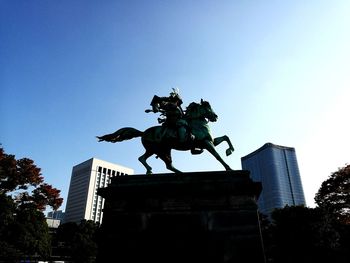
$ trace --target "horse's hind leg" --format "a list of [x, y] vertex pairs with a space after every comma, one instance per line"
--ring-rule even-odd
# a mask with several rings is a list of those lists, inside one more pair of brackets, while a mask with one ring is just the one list
[[146, 174], [152, 174], [152, 167], [148, 165], [148, 163], [146, 161], [149, 157], [153, 155], [154, 154], [150, 152], [146, 150], [146, 151], [143, 155], [138, 158], [139, 161], [145, 166], [146, 170]]
[[162, 159], [166, 165], [166, 167], [167, 169], [176, 173], [182, 173], [181, 171], [175, 168], [172, 164], [172, 159], [169, 151], [169, 154], [160, 154], [158, 155], [160, 159]]

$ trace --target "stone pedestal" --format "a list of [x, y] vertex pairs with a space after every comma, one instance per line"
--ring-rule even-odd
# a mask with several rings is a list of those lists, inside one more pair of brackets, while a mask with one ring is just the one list
[[116, 262], [120, 263], [133, 262], [160, 262], [164, 263], [205, 262], [217, 263], [226, 262], [264, 262], [263, 250], [260, 235], [256, 201], [261, 191], [261, 184], [252, 181], [249, 177], [249, 171], [214, 171], [177, 174], [134, 175], [115, 177], [107, 188], [99, 189], [98, 194], [105, 198], [104, 214], [99, 237], [97, 262]]

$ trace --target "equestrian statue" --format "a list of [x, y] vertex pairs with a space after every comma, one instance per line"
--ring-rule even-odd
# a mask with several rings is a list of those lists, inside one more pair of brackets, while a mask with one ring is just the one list
[[171, 151], [172, 149], [184, 151], [190, 150], [192, 154], [201, 154], [204, 149], [208, 151], [223, 165], [226, 170], [233, 170], [225, 162], [214, 148], [223, 141], [227, 142], [229, 147], [226, 151], [227, 156], [231, 154], [234, 150], [230, 140], [227, 135], [215, 138], [212, 137], [208, 123], [217, 121], [218, 117], [213, 110], [208, 102], [201, 99], [200, 103], [191, 102], [185, 110], [182, 109], [182, 100], [177, 89], [172, 89], [170, 96], [164, 97], [154, 96], [150, 104], [153, 108], [145, 110], [146, 113], [152, 112], [161, 114], [158, 120], [159, 126], [154, 126], [149, 128], [144, 131], [140, 131], [131, 127], [125, 127], [120, 129], [113, 133], [100, 136], [96, 136], [99, 141], [105, 141], [113, 143], [140, 137], [146, 152], [137, 159], [146, 167], [146, 174], [152, 174], [152, 169], [146, 161], [150, 156], [155, 155], [161, 159], [165, 164], [167, 169], [176, 173], [181, 173], [181, 171], [175, 168], [172, 163]]

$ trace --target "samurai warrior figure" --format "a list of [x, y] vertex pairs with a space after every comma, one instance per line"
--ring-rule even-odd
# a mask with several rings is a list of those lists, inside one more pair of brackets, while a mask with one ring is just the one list
[[174, 88], [168, 97], [160, 97], [156, 95], [153, 98], [150, 104], [152, 106], [152, 110], [146, 110], [146, 112], [153, 112], [155, 113], [160, 112], [164, 118], [158, 118], [158, 122], [165, 126], [177, 131], [177, 136], [180, 143], [183, 143], [187, 141], [187, 135], [191, 141], [195, 140], [195, 136], [190, 132], [189, 126], [187, 122], [184, 118], [184, 112], [181, 106], [183, 103], [182, 99], [179, 94], [179, 90]]

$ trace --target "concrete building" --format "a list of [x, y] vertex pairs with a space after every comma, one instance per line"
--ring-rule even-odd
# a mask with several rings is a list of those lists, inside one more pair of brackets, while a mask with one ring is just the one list
[[48, 218], [60, 220], [63, 220], [64, 218], [64, 212], [62, 210], [58, 210], [56, 211], [52, 211], [48, 212], [47, 217]]
[[135, 173], [133, 169], [94, 158], [88, 160], [73, 167], [65, 212], [64, 223], [71, 222], [75, 222], [79, 223], [82, 219], [91, 220], [101, 223], [103, 216], [102, 210], [104, 205], [104, 200], [101, 196], [97, 195], [97, 189], [99, 188], [106, 187], [110, 182], [110, 178], [116, 176], [122, 176]]
[[61, 223], [62, 221], [63, 223], [64, 216], [64, 212], [62, 210], [58, 210], [56, 211], [52, 211], [48, 212], [46, 219], [46, 221], [49, 227], [52, 228], [58, 228]]
[[49, 228], [58, 228], [60, 226], [61, 222], [61, 220], [57, 219], [50, 218], [46, 218], [46, 222]]
[[253, 152], [241, 158], [242, 170], [250, 170], [250, 175], [253, 181], [258, 181], [262, 183], [262, 192], [258, 200], [258, 207], [260, 212], [269, 216], [274, 208], [282, 208], [287, 205], [306, 205], [299, 169], [296, 156], [295, 149], [291, 147], [280, 146], [270, 143], [266, 143], [265, 145]]

